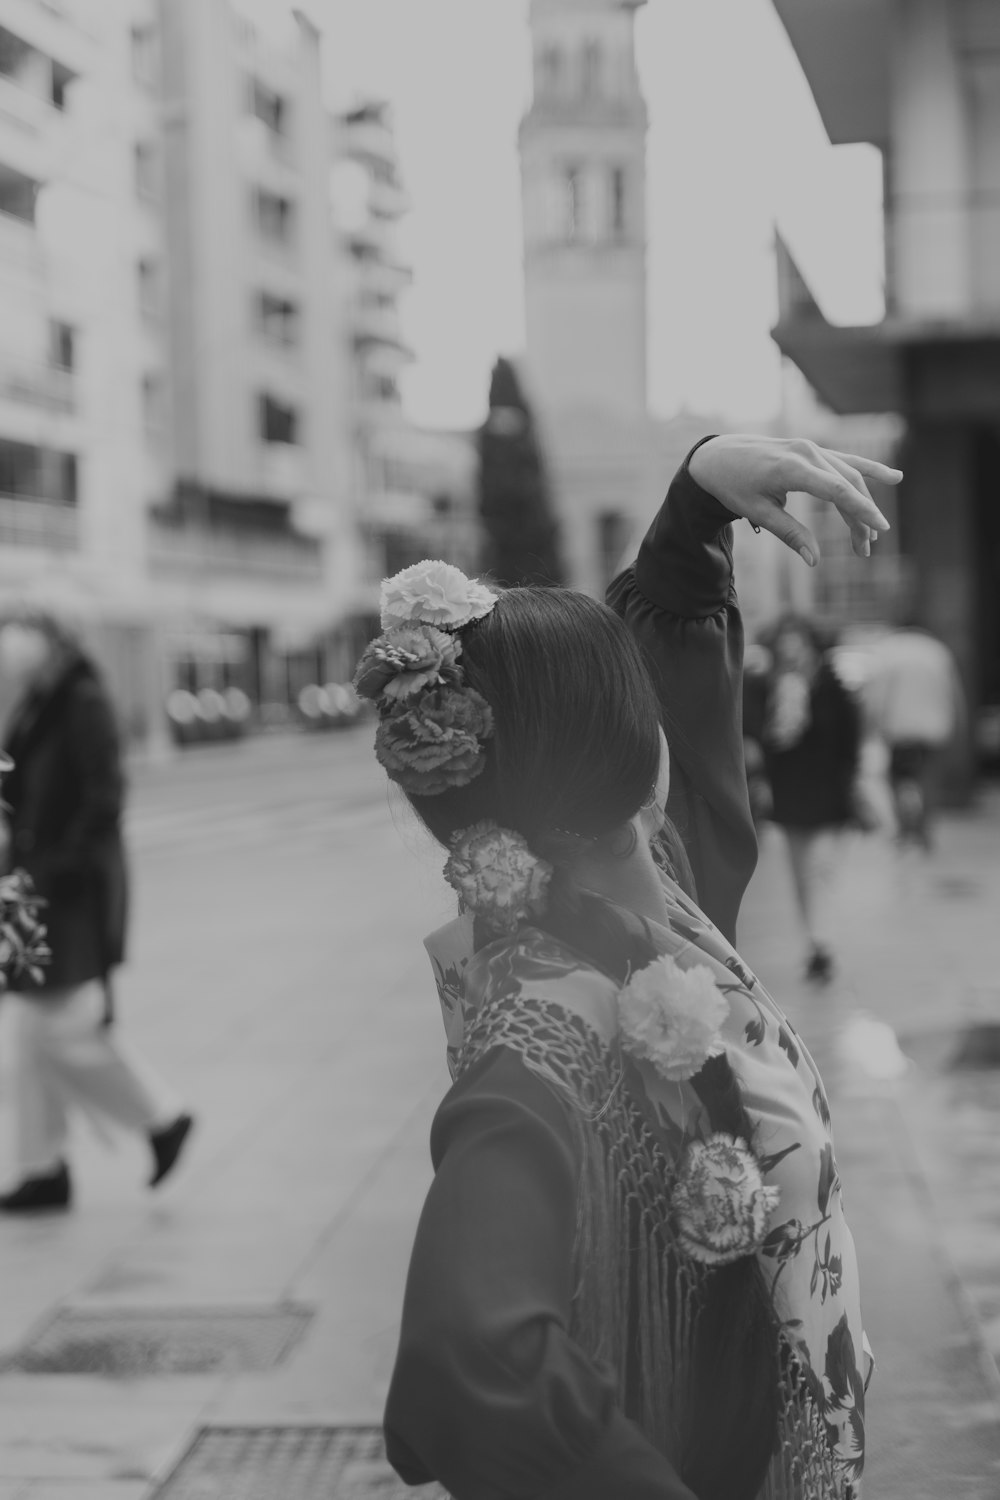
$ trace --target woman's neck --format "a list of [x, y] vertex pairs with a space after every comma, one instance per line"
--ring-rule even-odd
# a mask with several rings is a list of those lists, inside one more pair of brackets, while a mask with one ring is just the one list
[[663, 926], [668, 925], [668, 912], [660, 875], [653, 858], [647, 838], [640, 832], [634, 849], [626, 858], [610, 855], [590, 855], [581, 860], [577, 868], [576, 877], [579, 886], [612, 902], [643, 918]]

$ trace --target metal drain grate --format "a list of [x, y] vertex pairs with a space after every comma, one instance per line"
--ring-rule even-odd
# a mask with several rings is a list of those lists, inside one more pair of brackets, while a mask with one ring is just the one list
[[449, 1500], [437, 1484], [413, 1489], [397, 1477], [386, 1462], [381, 1431], [368, 1427], [272, 1427], [264, 1428], [203, 1428], [170, 1476], [154, 1493], [153, 1500], [396, 1500]]
[[302, 1307], [283, 1307], [254, 1310], [195, 1310], [87, 1312], [62, 1309], [16, 1353], [0, 1362], [0, 1371], [27, 1374], [84, 1374], [116, 1378], [255, 1372], [271, 1369], [285, 1357], [304, 1332], [312, 1314]]

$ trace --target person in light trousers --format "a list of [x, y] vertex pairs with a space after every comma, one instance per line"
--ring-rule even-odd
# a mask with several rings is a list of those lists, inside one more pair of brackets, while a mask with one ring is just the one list
[[0, 624], [0, 673], [17, 696], [3, 745], [14, 764], [3, 785], [7, 827], [6, 868], [24, 868], [45, 903], [41, 913], [52, 958], [37, 982], [23, 978], [5, 1001], [14, 1007], [14, 1100], [17, 1182], [0, 1200], [0, 1214], [68, 1210], [74, 1194], [66, 1155], [69, 1116], [75, 1108], [147, 1138], [152, 1156], [151, 1187], [163, 1181], [177, 1161], [194, 1121], [170, 1090], [147, 1065], [120, 1045], [113, 1028], [112, 975], [124, 959], [128, 909], [128, 881], [121, 826], [125, 785], [114, 709], [97, 670], [67, 627], [45, 612], [23, 611]]

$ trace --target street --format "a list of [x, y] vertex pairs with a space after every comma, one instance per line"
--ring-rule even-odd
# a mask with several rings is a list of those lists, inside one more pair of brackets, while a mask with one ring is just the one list
[[[121, 1034], [189, 1100], [199, 1126], [176, 1177], [157, 1195], [145, 1188], [149, 1165], [140, 1143], [97, 1140], [83, 1123], [72, 1141], [77, 1209], [63, 1218], [0, 1223], [0, 1354], [12, 1362], [0, 1376], [0, 1500], [146, 1500], [187, 1451], [200, 1428], [367, 1427], [379, 1421], [413, 1226], [429, 1180], [428, 1128], [447, 1081], [441, 1027], [421, 937], [452, 914], [438, 851], [391, 798], [364, 728], [341, 734], [273, 738], [196, 752], [135, 772], [129, 826], [136, 889], [133, 951], [120, 983]], [[868, 1500], [993, 1500], [1000, 1491], [1000, 1380], [987, 1349], [1000, 1350], [1000, 1181], [993, 1126], [1000, 1116], [994, 1072], [958, 1073], [944, 1066], [949, 1036], [974, 1021], [1000, 1021], [999, 804], [987, 798], [975, 813], [949, 820], [931, 866], [900, 862], [892, 849], [858, 838], [847, 852], [835, 919], [844, 975], [829, 991], [806, 991], [786, 919], [787, 887], [775, 838], [768, 835], [743, 915], [743, 950], [811, 1045], [832, 1087], [840, 1169], [861, 1258], [867, 1324], [879, 1366], [870, 1392]], [[14, 1356], [58, 1309], [77, 1314], [309, 1312], [308, 1326], [287, 1357], [267, 1370], [214, 1369], [113, 1378], [95, 1374], [31, 1373]], [[0, 1005], [0, 1107], [5, 1159], [9, 1150], [9, 1045]], [[375, 1472], [370, 1481], [301, 1494], [390, 1495]], [[894, 1078], [895, 1037], [918, 1062]], [[206, 1482], [167, 1494], [229, 1495]]]

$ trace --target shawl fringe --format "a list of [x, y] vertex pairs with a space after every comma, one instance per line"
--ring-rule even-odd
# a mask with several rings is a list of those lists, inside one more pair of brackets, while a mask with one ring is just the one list
[[[534, 1074], [554, 1089], [565, 1104], [580, 1168], [574, 1248], [574, 1289], [569, 1332], [590, 1357], [617, 1372], [619, 1404], [683, 1476], [692, 1416], [692, 1357], [711, 1268], [681, 1252], [670, 1218], [671, 1189], [678, 1168], [626, 1086], [623, 1068], [599, 1036], [580, 1016], [549, 1002], [525, 999], [512, 1006], [507, 997], [483, 1005], [468, 1031], [459, 1064], [459, 1074], [498, 1045], [514, 1050]], [[831, 1449], [824, 1422], [791, 1345], [785, 1339], [775, 1313], [775, 1346], [779, 1352], [778, 1429], [774, 1454], [756, 1500], [859, 1500], [859, 1491]]]

